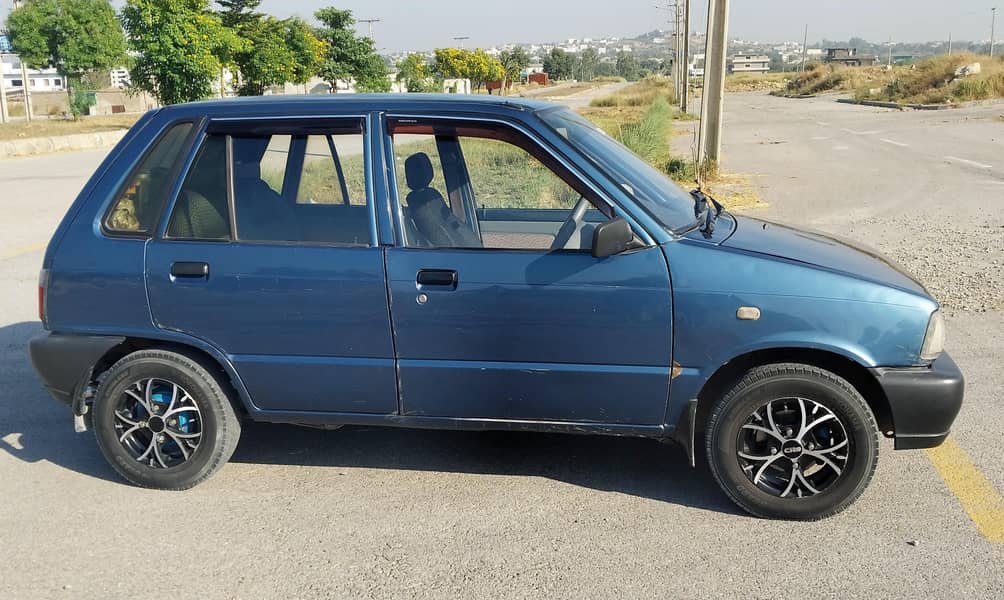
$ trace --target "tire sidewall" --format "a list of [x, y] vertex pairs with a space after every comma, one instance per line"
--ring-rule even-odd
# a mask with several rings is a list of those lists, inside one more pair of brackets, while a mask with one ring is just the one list
[[[99, 448], [113, 468], [129, 481], [145, 487], [178, 488], [188, 487], [201, 480], [214, 465], [214, 454], [219, 453], [221, 421], [225, 418], [221, 410], [221, 392], [209, 376], [164, 358], [151, 356], [126, 359], [112, 368], [108, 376], [100, 385], [93, 406], [93, 425]], [[151, 377], [176, 383], [187, 391], [199, 409], [203, 434], [196, 450], [184, 463], [166, 469], [150, 467], [135, 460], [118, 440], [115, 427], [114, 411], [119, 400], [129, 386]]]
[[[757, 515], [795, 519], [811, 519], [837, 512], [857, 498], [869, 481], [877, 456], [877, 441], [874, 423], [868, 408], [860, 397], [825, 379], [807, 374], [779, 374], [767, 378], [742, 389], [726, 398], [726, 405], [713, 424], [709, 446], [709, 459], [718, 479], [741, 505]], [[820, 493], [807, 498], [780, 498], [760, 489], [745, 475], [740, 466], [737, 453], [739, 432], [748, 417], [757, 409], [773, 399], [799, 397], [820, 403], [833, 412], [843, 425], [848, 436], [849, 460], [838, 480]]]

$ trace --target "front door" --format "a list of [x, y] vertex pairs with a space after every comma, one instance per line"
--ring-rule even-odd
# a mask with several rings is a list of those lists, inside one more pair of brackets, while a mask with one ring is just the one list
[[398, 367], [402, 414], [415, 416], [650, 425], [662, 424], [667, 404], [671, 359], [671, 298], [668, 271], [661, 250], [653, 245], [601, 260], [591, 256], [591, 234], [596, 224], [614, 216], [615, 209], [536, 141], [511, 126], [485, 122], [408, 118], [387, 122], [393, 145], [400, 222], [405, 240], [386, 254]]
[[202, 339], [227, 353], [245, 384], [256, 407], [267, 411], [396, 414], [397, 394], [382, 250], [373, 244], [372, 200], [369, 196], [362, 119], [319, 121], [211, 125], [185, 179], [163, 231], [148, 245], [146, 278], [154, 321], [161, 328], [179, 331]]

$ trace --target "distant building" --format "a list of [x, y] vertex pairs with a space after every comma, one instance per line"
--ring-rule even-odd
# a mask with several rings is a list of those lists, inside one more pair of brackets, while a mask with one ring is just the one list
[[5, 33], [0, 33], [0, 53], [12, 52], [12, 46], [10, 42], [9, 36]]
[[765, 73], [769, 71], [770, 58], [765, 55], [757, 55], [741, 54], [732, 56], [728, 60], [728, 71], [731, 73]]
[[109, 73], [111, 87], [122, 89], [128, 88], [131, 84], [131, 80], [128, 69], [121, 67], [119, 68], [111, 69]]
[[688, 73], [690, 77], [703, 77], [705, 73], [705, 66], [706, 54], [695, 54], [691, 56], [690, 63], [688, 66]]
[[[60, 76], [54, 68], [39, 70], [27, 68], [29, 92], [64, 91], [66, 87], [64, 78]], [[0, 59], [0, 75], [4, 81], [4, 89], [9, 92], [15, 90], [22, 90], [25, 86], [20, 57], [15, 54], [4, 54]]]
[[846, 66], [872, 66], [876, 64], [878, 60], [875, 55], [865, 54], [858, 54], [856, 48], [826, 48], [825, 62], [830, 63], [842, 64]]

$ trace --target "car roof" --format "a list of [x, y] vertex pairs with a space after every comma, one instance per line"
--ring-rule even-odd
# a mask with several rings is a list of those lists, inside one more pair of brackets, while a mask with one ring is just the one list
[[517, 112], [532, 112], [560, 106], [546, 101], [490, 95], [389, 93], [381, 94], [354, 94], [280, 95], [218, 99], [193, 102], [168, 106], [163, 111], [179, 116], [199, 116], [224, 117], [286, 115], [312, 115], [332, 113], [358, 113], [378, 110], [395, 112], [414, 111], [437, 111], [467, 113], [498, 114]]

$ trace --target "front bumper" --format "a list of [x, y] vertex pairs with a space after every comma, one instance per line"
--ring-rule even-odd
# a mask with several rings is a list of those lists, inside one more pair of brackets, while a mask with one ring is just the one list
[[894, 429], [895, 446], [897, 450], [935, 447], [941, 444], [948, 435], [952, 424], [961, 407], [964, 394], [964, 376], [948, 353], [944, 353], [928, 367], [889, 368], [885, 367], [870, 369], [884, 391], [891, 410]]
[[29, 342], [29, 352], [33, 366], [47, 389], [54, 398], [69, 405], [74, 404], [74, 394], [78, 387], [89, 374], [97, 361], [112, 348], [124, 341], [124, 337], [62, 334], [46, 332], [33, 337]]

